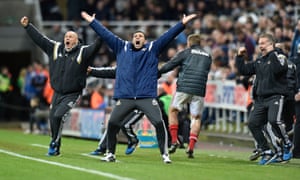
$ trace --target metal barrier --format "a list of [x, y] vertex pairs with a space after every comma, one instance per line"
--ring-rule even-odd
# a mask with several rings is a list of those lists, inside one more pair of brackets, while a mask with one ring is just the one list
[[217, 80], [213, 81], [208, 81], [207, 85], [205, 101], [205, 105], [209, 110], [209, 116], [215, 116], [215, 123], [210, 125], [209, 126], [209, 130], [214, 130], [218, 132], [235, 133], [239, 133], [248, 134], [247, 121], [248, 116], [247, 107], [248, 93], [246, 89], [242, 85], [238, 84], [234, 81], [228, 81]]

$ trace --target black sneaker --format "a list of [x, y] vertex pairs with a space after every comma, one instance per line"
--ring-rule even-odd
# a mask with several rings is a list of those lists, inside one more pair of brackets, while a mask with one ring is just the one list
[[249, 158], [250, 161], [254, 161], [258, 159], [261, 155], [261, 153], [262, 153], [260, 149], [255, 149], [253, 152], [253, 153]]
[[178, 143], [174, 143], [172, 144], [171, 145], [169, 151], [170, 154], [175, 153], [178, 146]]
[[189, 156], [187, 157], [192, 159], [193, 157], [194, 159], [193, 150], [188, 149], [186, 152], [186, 154]]

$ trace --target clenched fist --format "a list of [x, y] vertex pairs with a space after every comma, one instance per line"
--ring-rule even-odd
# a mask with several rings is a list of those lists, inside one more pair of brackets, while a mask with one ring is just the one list
[[20, 22], [23, 27], [26, 27], [28, 25], [29, 21], [28, 17], [25, 16], [21, 18]]

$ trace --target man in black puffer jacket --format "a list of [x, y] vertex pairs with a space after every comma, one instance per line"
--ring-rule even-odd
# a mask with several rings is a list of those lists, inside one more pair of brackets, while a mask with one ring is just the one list
[[196, 141], [197, 142], [200, 131], [201, 123], [201, 115], [203, 110], [205, 93], [206, 91], [206, 86], [208, 75], [212, 61], [211, 55], [206, 52], [200, 47], [201, 37], [199, 34], [193, 34], [188, 36], [188, 48], [182, 51], [177, 54], [166, 64], [160, 68], [159, 73], [162, 74], [167, 72], [178, 66], [179, 66], [179, 74], [178, 76], [176, 92], [173, 98], [171, 106], [169, 109], [169, 127], [171, 138], [171, 142], [172, 144], [170, 148], [169, 153], [174, 153], [179, 144], [177, 139], [178, 135], [178, 112], [182, 110], [183, 106], [187, 103], [190, 103], [191, 125], [189, 140], [189, 144], [188, 148], [186, 152], [189, 158], [193, 158], [193, 152]]
[[25, 16], [21, 18], [20, 22], [30, 37], [49, 57], [49, 69], [51, 86], [54, 90], [54, 93], [50, 107], [50, 114], [49, 114], [51, 133], [51, 141], [49, 146], [48, 155], [51, 156], [56, 156], [60, 154], [61, 138], [61, 133], [63, 125], [67, 118], [70, 110], [77, 102], [81, 95], [82, 91], [86, 84], [87, 68], [92, 62], [94, 56], [97, 52], [101, 45], [100, 38], [93, 44], [89, 46], [84, 46], [79, 43], [78, 34], [72, 31], [66, 32], [63, 43], [51, 40], [44, 36], [30, 23], [28, 18]]

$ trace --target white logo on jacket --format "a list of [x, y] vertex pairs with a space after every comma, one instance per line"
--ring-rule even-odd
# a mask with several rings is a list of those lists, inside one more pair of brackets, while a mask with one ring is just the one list
[[287, 60], [286, 56], [282, 54], [278, 54], [277, 57], [279, 61], [282, 66], [284, 65], [286, 60]]
[[203, 55], [209, 57], [209, 54], [205, 52], [200, 50], [192, 49], [191, 52], [193, 54]]
[[157, 100], [155, 99], [152, 100], [152, 105], [157, 106], [158, 104]]

